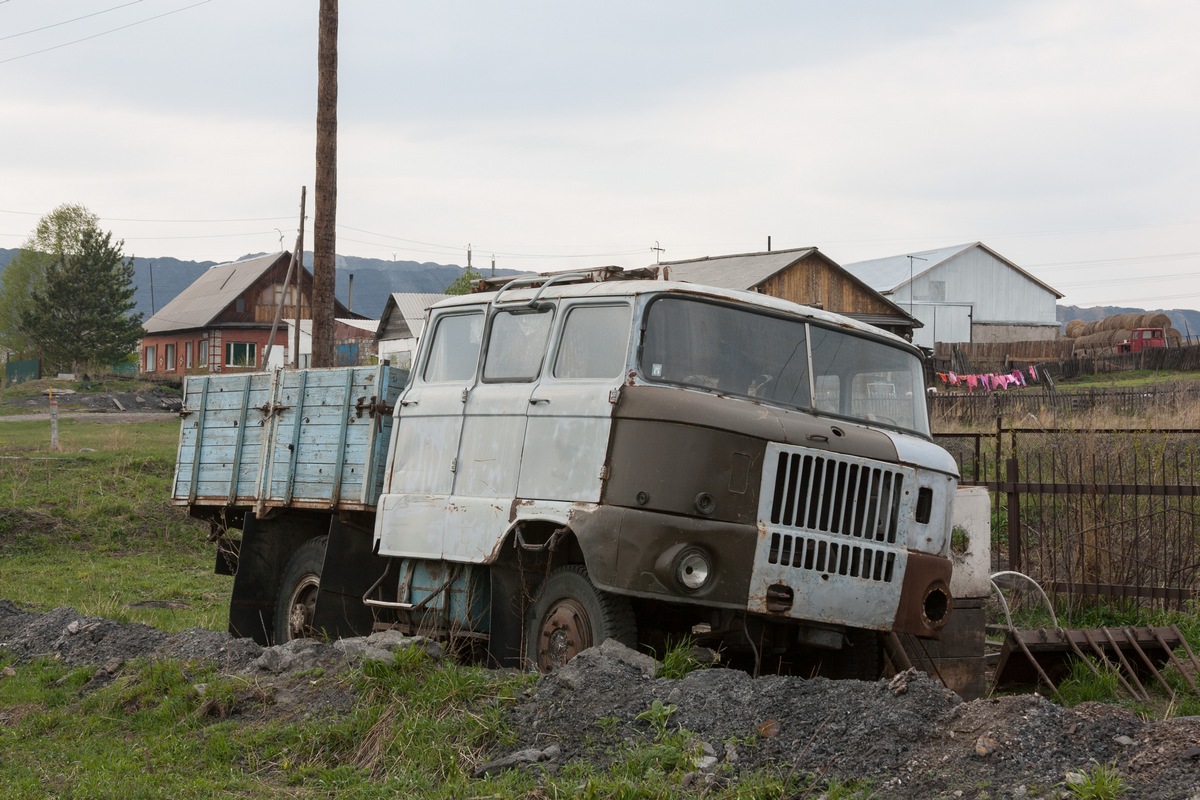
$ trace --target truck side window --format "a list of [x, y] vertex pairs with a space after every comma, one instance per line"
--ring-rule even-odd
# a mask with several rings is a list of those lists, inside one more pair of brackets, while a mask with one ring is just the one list
[[605, 306], [581, 306], [571, 309], [565, 321], [553, 372], [555, 378], [574, 379], [602, 379], [619, 377], [624, 369], [630, 333], [631, 309], [624, 305]]
[[437, 320], [427, 361], [422, 374], [425, 382], [432, 383], [466, 381], [474, 375], [482, 338], [483, 314], [459, 314], [450, 316], [444, 316]]
[[500, 311], [493, 317], [487, 353], [485, 359], [483, 377], [486, 382], [525, 382], [535, 380], [539, 375], [544, 358], [553, 316], [550, 310], [531, 313], [527, 311], [520, 312]]

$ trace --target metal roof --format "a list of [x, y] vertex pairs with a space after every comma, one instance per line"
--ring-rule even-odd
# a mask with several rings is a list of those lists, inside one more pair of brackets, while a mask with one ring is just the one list
[[659, 263], [664, 270], [666, 279], [702, 284], [726, 289], [749, 290], [781, 271], [814, 253], [817, 249], [811, 247], [786, 250], [722, 256], [711, 256], [695, 259]]
[[980, 248], [998, 260], [1060, 298], [1063, 294], [980, 242], [972, 242], [943, 248], [881, 258], [843, 265], [844, 269], [877, 291], [889, 294], [914, 279], [959, 255], [974, 248]]
[[178, 295], [143, 324], [147, 333], [154, 333], [207, 327], [217, 316], [279, 260], [290, 258], [290, 253], [283, 251], [275, 253], [211, 267]]
[[409, 332], [410, 337], [414, 338], [420, 335], [428, 308], [439, 301], [446, 299], [447, 295], [443, 294], [423, 293], [392, 293], [381, 315], [377, 330], [379, 335], [383, 334], [393, 315], [399, 314]]
[[857, 277], [869, 286], [879, 292], [891, 292], [950, 258], [978, 244], [970, 243], [943, 248], [881, 258], [843, 265], [844, 269]]

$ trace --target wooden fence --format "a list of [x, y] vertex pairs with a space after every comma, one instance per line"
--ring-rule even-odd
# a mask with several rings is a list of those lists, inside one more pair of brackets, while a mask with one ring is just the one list
[[1200, 571], [1200, 429], [1134, 430], [1015, 429], [998, 424], [995, 432], [939, 435], [935, 438], [958, 460], [963, 485], [985, 486], [993, 493], [993, 570], [1013, 569], [1031, 575], [1052, 595], [1074, 604], [1105, 596], [1111, 602], [1181, 609], [1196, 597]]

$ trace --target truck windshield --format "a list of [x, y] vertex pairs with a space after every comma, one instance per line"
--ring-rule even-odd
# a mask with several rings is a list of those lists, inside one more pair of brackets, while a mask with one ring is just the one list
[[689, 386], [759, 400], [770, 404], [814, 410], [929, 436], [921, 362], [915, 353], [845, 330], [826, 328], [799, 320], [702, 300], [668, 296], [652, 302], [647, 309], [640, 361], [641, 374], [648, 380]]

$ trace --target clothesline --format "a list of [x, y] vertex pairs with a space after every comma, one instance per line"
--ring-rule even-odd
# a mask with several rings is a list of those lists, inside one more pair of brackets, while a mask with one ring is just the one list
[[[1013, 386], [1025, 386], [1032, 382], [1040, 382], [1036, 366], [1030, 365], [1025, 372], [1019, 369], [1006, 373], [989, 373], [960, 375], [954, 372], [937, 372], [937, 376], [946, 386], [965, 387], [969, 393], [980, 389], [986, 392], [998, 390], [1006, 390]], [[1028, 382], [1025, 375], [1028, 374]]]

